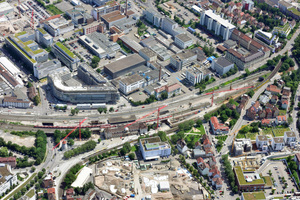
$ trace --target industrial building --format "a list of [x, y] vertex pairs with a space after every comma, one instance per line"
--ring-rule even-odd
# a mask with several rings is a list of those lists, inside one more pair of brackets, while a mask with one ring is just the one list
[[126, 46], [130, 49], [135, 53], [139, 53], [140, 50], [144, 48], [140, 45], [140, 44], [133, 40], [128, 37], [129, 36], [124, 35], [119, 38], [123, 43]]
[[185, 33], [181, 33], [183, 34], [179, 34], [175, 36], [175, 38], [174, 42], [179, 48], [184, 49], [188, 47], [193, 45], [194, 43], [194, 41]]
[[164, 17], [164, 16], [159, 13], [153, 9], [151, 8], [144, 10], [144, 13], [143, 13], [146, 20], [151, 23], [155, 26], [157, 27], [161, 27], [162, 21]]
[[207, 29], [213, 31], [215, 34], [216, 35], [220, 36], [224, 39], [222, 40], [227, 40], [230, 38], [233, 31], [236, 27], [229, 22], [229, 21], [224, 19], [219, 15], [215, 14], [212, 10], [203, 10], [201, 13], [200, 24], [207, 27]]
[[182, 70], [183, 68], [192, 64], [197, 60], [197, 54], [190, 50], [187, 50], [175, 55], [172, 55], [171, 58], [170, 63], [175, 70], [178, 71]]
[[262, 61], [270, 55], [270, 49], [254, 40], [241, 32], [235, 29], [232, 33], [231, 38], [232, 40], [237, 42], [239, 44], [239, 48], [233, 49], [229, 49], [226, 53], [226, 54], [225, 58], [230, 61], [237, 65], [238, 68], [242, 69], [242, 70]]
[[177, 23], [168, 17], [162, 19], [161, 29], [167, 33], [173, 36], [174, 37], [179, 34], [184, 33], [184, 30], [180, 27], [178, 25], [178, 23]]
[[56, 57], [72, 71], [76, 71], [80, 61], [78, 57], [65, 46], [62, 43], [58, 42], [52, 47], [52, 51]]
[[167, 142], [162, 142], [159, 137], [153, 137], [149, 138], [144, 138], [139, 140], [139, 142], [140, 150], [144, 160], [149, 160], [158, 159], [161, 157], [167, 157], [171, 155], [171, 147], [169, 143]]
[[136, 54], [133, 54], [126, 57], [109, 64], [108, 63], [105, 67], [104, 65], [104, 72], [112, 78], [114, 78], [113, 79], [131, 72], [136, 68], [139, 66], [144, 65], [146, 64], [146, 60], [143, 59], [140, 55]]
[[104, 80], [104, 77], [98, 73], [85, 63], [81, 63], [78, 68], [77, 75], [81, 80], [84, 80], [85, 84], [88, 85], [98, 85], [105, 84], [107, 82], [105, 78]]
[[161, 99], [161, 95], [164, 93], [168, 94], [167, 95], [167, 99], [168, 98], [172, 97], [181, 93], [181, 85], [177, 83], [175, 83], [168, 85], [164, 85], [155, 89], [154, 90], [154, 95], [156, 98], [157, 99]]
[[151, 49], [147, 47], [145, 47], [139, 51], [139, 55], [144, 58], [147, 62], [153, 62], [157, 60], [157, 54]]
[[144, 123], [135, 123], [124, 129], [124, 124], [123, 126], [111, 127], [105, 128], [103, 133], [105, 138], [105, 139], [116, 138], [124, 137], [132, 135], [142, 134], [146, 134], [148, 129], [147, 130], [147, 125]]
[[244, 152], [248, 152], [252, 151], [252, 144], [250, 139], [249, 138], [247, 139], [236, 139], [234, 143], [234, 155], [237, 156], [244, 154]]
[[112, 12], [101, 16], [101, 20], [105, 23], [108, 29], [112, 27], [115, 23], [120, 22], [126, 19], [126, 15], [122, 15], [122, 13], [118, 10]]
[[36, 34], [35, 35], [36, 41], [40, 44], [47, 47], [52, 46], [53, 42], [53, 37], [47, 32], [42, 28], [37, 28], [35, 31]]
[[10, 165], [2, 164], [0, 164], [0, 172], [1, 176], [0, 177], [0, 194], [1, 196], [5, 194], [6, 192], [7, 191], [13, 187], [14, 184], [16, 186], [18, 181], [17, 179], [17, 175], [12, 174], [11, 168]]
[[37, 65], [38, 62], [44, 62], [48, 60], [48, 53], [44, 49], [40, 49], [38, 45], [34, 40], [35, 40], [35, 33], [32, 31], [24, 31], [17, 33], [12, 36], [5, 37], [5, 41], [8, 47], [27, 65], [33, 70], [33, 66]]
[[85, 7], [78, 5], [76, 6], [75, 6], [71, 9], [66, 11], [65, 14], [70, 17], [73, 23], [73, 24], [77, 25], [82, 24], [89, 24], [93, 22], [94, 21], [93, 16], [86, 12]]
[[120, 91], [126, 95], [127, 95], [133, 92], [138, 90], [143, 87], [144, 82], [144, 78], [137, 74], [134, 74], [130, 76], [127, 76], [123, 78], [119, 81], [119, 87]]
[[99, 7], [93, 8], [92, 13], [92, 15], [95, 20], [100, 20], [102, 15], [103, 15], [113, 12], [113, 11], [120, 10], [120, 4], [117, 2], [106, 2], [108, 3], [104, 3], [106, 4]]
[[34, 70], [34, 75], [37, 79], [41, 79], [46, 77], [53, 72], [61, 69], [61, 63], [58, 59], [54, 59], [43, 63], [39, 63], [35, 66], [34, 67], [33, 72]]
[[234, 68], [234, 63], [230, 62], [230, 61], [223, 57], [218, 57], [220, 58], [214, 59], [212, 61], [211, 68], [217, 72], [218, 74], [222, 76], [222, 75], [226, 74], [229, 70]]
[[9, 13], [14, 11], [14, 9], [10, 4], [5, 1], [1, 3], [0, 4], [0, 13], [1, 17], [3, 15], [9, 14]]
[[102, 59], [103, 58], [111, 58], [115, 57], [117, 51], [120, 50], [120, 46], [116, 43], [109, 40], [103, 33], [93, 32], [93, 33], [79, 37], [79, 41], [85, 46], [95, 55]]
[[80, 82], [72, 77], [71, 73], [65, 71], [63, 72], [56, 73], [48, 75], [48, 84], [51, 89], [53, 95], [60, 100], [65, 102], [76, 103], [76, 104], [81, 103], [100, 103], [115, 104], [119, 99], [119, 94], [117, 90], [113, 87], [107, 84], [105, 85], [85, 85], [85, 80], [80, 80]]
[[201, 82], [203, 80], [203, 76], [204, 76], [202, 71], [200, 69], [193, 67], [187, 70], [186, 71], [186, 78], [192, 85], [196, 85], [196, 84]]
[[165, 61], [169, 59], [170, 59], [171, 55], [168, 53], [167, 48], [161, 45], [161, 44], [157, 44], [155, 45], [151, 47], [150, 47], [157, 55], [160, 60]]
[[54, 15], [56, 16], [52, 16], [43, 21], [42, 21], [44, 28], [45, 29], [54, 37], [58, 36], [71, 31], [74, 30], [74, 25], [70, 19], [70, 21], [66, 20], [63, 16], [59, 15]]

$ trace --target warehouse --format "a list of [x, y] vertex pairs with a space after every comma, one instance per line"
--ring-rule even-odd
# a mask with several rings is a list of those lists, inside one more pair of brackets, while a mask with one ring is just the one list
[[116, 78], [130, 72], [137, 67], [141, 65], [145, 65], [146, 64], [146, 60], [143, 59], [140, 55], [136, 54], [132, 54], [122, 59], [116, 61], [105, 66], [104, 67], [104, 72], [112, 78]]
[[43, 63], [38, 63], [38, 65], [36, 66], [34, 66], [34, 75], [37, 79], [41, 79], [46, 77], [51, 73], [61, 68], [61, 63], [58, 59], [54, 59]]
[[119, 38], [124, 44], [126, 46], [131, 49], [134, 53], [138, 53], [142, 48], [143, 50], [143, 48], [140, 44], [135, 41], [124, 35]]
[[126, 16], [121, 14], [122, 13], [118, 10], [114, 11], [105, 15], [102, 15], [101, 17], [102, 21], [106, 24], [108, 29], [112, 27], [115, 23], [122, 21], [126, 19]]

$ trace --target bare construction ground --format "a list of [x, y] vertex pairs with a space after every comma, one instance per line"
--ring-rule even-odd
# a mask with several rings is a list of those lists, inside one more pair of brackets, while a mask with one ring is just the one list
[[6, 142], [11, 141], [13, 143], [15, 143], [21, 146], [30, 147], [34, 146], [35, 138], [36, 137], [31, 136], [21, 137], [14, 135], [11, 134], [7, 132], [5, 132], [1, 130], [1, 132], [0, 130], [1, 136]]

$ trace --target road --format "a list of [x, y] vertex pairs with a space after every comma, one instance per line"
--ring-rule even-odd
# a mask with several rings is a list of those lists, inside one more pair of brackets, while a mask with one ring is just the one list
[[300, 86], [298, 86], [298, 89], [297, 87], [294, 103], [294, 108], [291, 114], [293, 119], [292, 125], [291, 123], [290, 125], [291, 129], [296, 133], [297, 141], [300, 141], [299, 138], [300, 140], [299, 132], [297, 128], [297, 113], [299, 112], [300, 108], [299, 106], [298, 108], [298, 104], [300, 101], [299, 102], [300, 90]]

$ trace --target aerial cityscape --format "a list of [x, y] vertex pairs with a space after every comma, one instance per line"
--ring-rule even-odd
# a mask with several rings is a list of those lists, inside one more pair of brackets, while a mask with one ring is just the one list
[[300, 199], [300, 28], [300, 0], [86, 0], [0, 0], [0, 199], [7, 200], [205, 200], [213, 199], [230, 200], [247, 200]]

